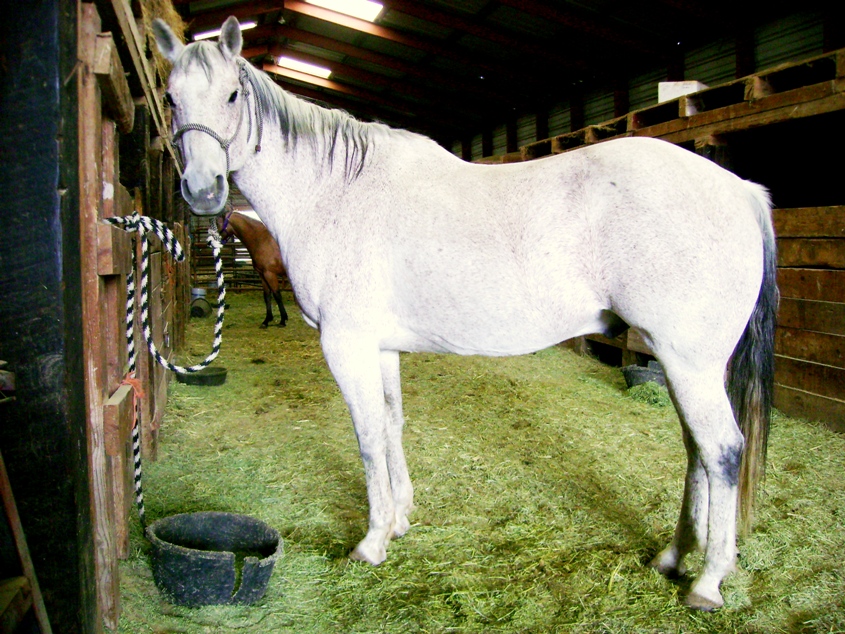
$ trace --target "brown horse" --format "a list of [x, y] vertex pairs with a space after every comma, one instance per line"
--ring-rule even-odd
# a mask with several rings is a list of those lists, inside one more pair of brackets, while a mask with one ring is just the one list
[[282, 261], [280, 248], [263, 223], [238, 212], [229, 212], [222, 216], [218, 216], [215, 221], [222, 241], [225, 242], [233, 236], [237, 237], [246, 247], [251, 257], [254, 269], [259, 273], [263, 287], [266, 315], [261, 327], [265, 329], [273, 319], [271, 297], [275, 299], [280, 313], [279, 326], [284, 327], [288, 318], [281, 296], [279, 279], [285, 277], [285, 270]]

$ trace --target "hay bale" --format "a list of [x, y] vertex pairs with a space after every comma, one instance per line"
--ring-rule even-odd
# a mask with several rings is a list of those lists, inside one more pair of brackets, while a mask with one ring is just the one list
[[141, 0], [141, 6], [143, 23], [148, 47], [152, 53], [156, 71], [164, 84], [173, 66], [159, 53], [152, 29], [152, 21], [156, 18], [161, 19], [168, 24], [178, 38], [184, 43], [186, 25], [174, 6], [172, 0]]

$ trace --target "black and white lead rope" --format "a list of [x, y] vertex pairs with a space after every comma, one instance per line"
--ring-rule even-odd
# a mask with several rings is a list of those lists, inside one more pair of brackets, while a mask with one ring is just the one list
[[[149, 317], [149, 242], [147, 234], [154, 233], [175, 261], [183, 261], [185, 257], [184, 250], [168, 227], [158, 220], [134, 212], [128, 216], [106, 218], [108, 222], [129, 232], [137, 232], [141, 240], [141, 282], [140, 286], [141, 324], [144, 337], [151, 354], [157, 363], [174, 372], [184, 374], [197, 372], [205, 368], [218, 356], [222, 341], [222, 330], [225, 306], [225, 288], [220, 253], [222, 246], [220, 237], [213, 222], [209, 225], [207, 241], [213, 252], [218, 291], [217, 314], [214, 330], [214, 338], [210, 354], [200, 363], [187, 367], [176, 365], [164, 358], [153, 341]], [[131, 250], [132, 264], [127, 276], [126, 329], [126, 339], [128, 355], [128, 377], [135, 379], [136, 357], [134, 338], [136, 256], [134, 245]], [[137, 410], [132, 434], [136, 504], [142, 528], [147, 528], [141, 476], [141, 461], [139, 419]]]

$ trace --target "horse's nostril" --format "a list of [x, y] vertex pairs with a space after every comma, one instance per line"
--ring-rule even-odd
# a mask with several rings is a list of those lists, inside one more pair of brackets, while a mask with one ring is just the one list
[[217, 192], [223, 192], [225, 187], [226, 180], [224, 176], [219, 174], [216, 178], [216, 186]]

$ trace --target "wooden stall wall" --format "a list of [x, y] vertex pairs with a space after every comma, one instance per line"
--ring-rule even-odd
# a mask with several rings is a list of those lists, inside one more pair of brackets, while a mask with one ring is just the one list
[[784, 410], [799, 416], [824, 419], [840, 432], [845, 432], [845, 206], [776, 209], [774, 217], [779, 249], [779, 284], [781, 299], [776, 338], [776, 404]]
[[[166, 405], [168, 372], [150, 358], [141, 326], [142, 247], [137, 235], [105, 222], [106, 217], [140, 214], [167, 221], [179, 240], [185, 240], [184, 226], [174, 212], [172, 194], [175, 174], [172, 149], [161, 135], [167, 128], [156, 98], [156, 77], [149, 69], [135, 16], [125, 0], [99, 4], [111, 24], [119, 29], [118, 35], [105, 31], [97, 4], [80, 3], [78, 54], [79, 104], [78, 121], [83, 347], [89, 470], [93, 532], [97, 620], [100, 628], [116, 629], [120, 612], [119, 559], [128, 556], [129, 527], [135, 516], [131, 435], [137, 411], [143, 459], [155, 459], [158, 430]], [[188, 280], [188, 263], [175, 263], [154, 235], [149, 235], [147, 295], [152, 340], [165, 358], [170, 358], [176, 344], [183, 340], [187, 304], [183, 288]], [[132, 268], [132, 250], [136, 254], [135, 336], [136, 368], [134, 377], [127, 374], [126, 313], [127, 275]], [[122, 59], [129, 59], [138, 88], [143, 95], [133, 96]]]

